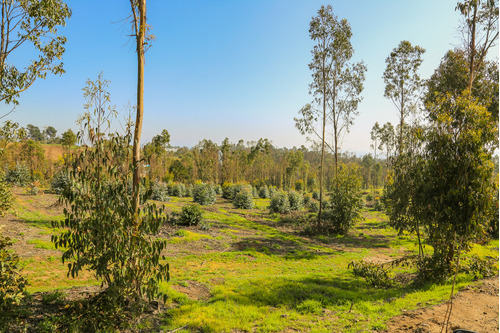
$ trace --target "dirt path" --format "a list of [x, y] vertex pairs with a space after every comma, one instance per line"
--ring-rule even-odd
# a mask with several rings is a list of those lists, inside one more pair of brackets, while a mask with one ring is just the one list
[[[453, 309], [449, 324], [448, 333], [460, 328], [466, 329], [480, 333], [499, 332], [499, 282], [498, 277], [485, 280], [474, 286], [469, 286], [457, 294], [453, 303]], [[431, 307], [418, 309], [407, 312], [399, 316], [392, 318], [388, 324], [388, 329], [384, 332], [391, 333], [405, 332], [426, 333], [440, 333], [447, 306], [447, 302]]]

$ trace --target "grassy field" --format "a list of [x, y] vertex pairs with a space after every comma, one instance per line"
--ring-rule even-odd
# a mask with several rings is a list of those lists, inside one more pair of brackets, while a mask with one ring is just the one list
[[[182, 329], [176, 332], [333, 332], [365, 332], [383, 330], [388, 319], [408, 310], [441, 302], [449, 297], [451, 282], [440, 285], [428, 285], [420, 288], [400, 287], [386, 289], [372, 287], [362, 278], [355, 276], [347, 266], [351, 261], [362, 259], [375, 262], [386, 262], [418, 251], [412, 235], [398, 235], [388, 226], [386, 214], [366, 208], [362, 211], [364, 217], [347, 236], [324, 235], [309, 236], [303, 232], [305, 226], [299, 223], [298, 214], [287, 216], [270, 215], [267, 208], [269, 200], [256, 198], [256, 209], [248, 210], [234, 209], [231, 203], [219, 197], [215, 205], [204, 207], [204, 227], [185, 227], [165, 226], [160, 236], [168, 240], [166, 255], [171, 268], [171, 281], [160, 286], [169, 296], [166, 309], [147, 320], [134, 324], [137, 331]], [[20, 254], [23, 272], [30, 282], [29, 293], [62, 291], [68, 288], [95, 286], [99, 284], [88, 271], [74, 279], [66, 277], [67, 269], [60, 261], [61, 251], [54, 248], [50, 241], [50, 235], [60, 231], [51, 227], [50, 221], [62, 219], [62, 207], [56, 205], [56, 196], [48, 194], [30, 196], [17, 190], [15, 208], [10, 216], [5, 217], [0, 222], [15, 240], [13, 249]], [[475, 246], [472, 252], [482, 256], [498, 257], [498, 241], [493, 241], [487, 246]], [[191, 198], [174, 198], [165, 204], [170, 211], [178, 211], [184, 205], [192, 202]], [[471, 283], [473, 276], [463, 274], [458, 277], [458, 288]]]

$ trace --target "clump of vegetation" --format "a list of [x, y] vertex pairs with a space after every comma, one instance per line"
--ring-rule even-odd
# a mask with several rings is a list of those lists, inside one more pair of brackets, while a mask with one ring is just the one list
[[51, 188], [53, 192], [57, 194], [61, 194], [64, 189], [65, 188], [69, 186], [70, 186], [70, 178], [68, 174], [62, 170], [61, 170], [55, 174], [52, 180], [51, 184]]
[[473, 274], [475, 280], [482, 278], [486, 278], [494, 276], [498, 274], [497, 260], [491, 257], [481, 258], [475, 254], [468, 259], [466, 264], [462, 268], [461, 266], [461, 271], [468, 274]]
[[209, 184], [205, 184], [199, 183], [194, 186], [193, 191], [193, 201], [200, 204], [201, 205], [211, 205], [215, 203], [216, 201], [216, 194], [213, 185]]
[[361, 183], [360, 177], [357, 174], [357, 167], [353, 165], [342, 165], [339, 169], [337, 179], [333, 190], [330, 195], [330, 204], [325, 210], [322, 218], [327, 224], [328, 229], [335, 233], [342, 234], [346, 234], [351, 227], [362, 217], [361, 212], [362, 206], [361, 189], [360, 191]]
[[179, 225], [186, 226], [194, 226], [199, 225], [202, 221], [203, 214], [203, 210], [201, 209], [200, 205], [196, 204], [191, 204], [182, 207], [181, 211], [175, 218], [175, 223]]
[[312, 213], [317, 213], [319, 210], [319, 202], [311, 199], [311, 200], [308, 201], [306, 205], [305, 205], [308, 211]]
[[[75, 154], [73, 160], [64, 167], [75, 186], [67, 187], [62, 191], [60, 203], [69, 208], [64, 210], [65, 218], [63, 222], [54, 222], [53, 226], [64, 230], [60, 234], [52, 235], [52, 240], [57, 248], [66, 248], [61, 258], [68, 265], [68, 275], [74, 277], [87, 267], [107, 287], [98, 297], [105, 298], [107, 306], [118, 308], [133, 304], [137, 307], [141, 306], [144, 297], [150, 300], [159, 297], [165, 297], [157, 285], [164, 280], [169, 280], [169, 266], [159, 261], [164, 258], [161, 254], [167, 242], [156, 237], [160, 228], [166, 219], [163, 208], [147, 201], [151, 191], [134, 192], [139, 195], [139, 203], [129, 192], [129, 181], [134, 170], [134, 165], [132, 159], [132, 130], [128, 125], [125, 135], [115, 134], [108, 140], [103, 139], [103, 134], [110, 119], [113, 115], [113, 108], [108, 107], [109, 95], [106, 91], [108, 81], [102, 79], [100, 75], [96, 81], [88, 81], [84, 91], [87, 102], [85, 106], [87, 111], [80, 120], [86, 132], [80, 134], [80, 138], [89, 140], [90, 145]], [[147, 188], [145, 178], [140, 179], [143, 188]]]
[[167, 202], [165, 201], [170, 201], [171, 199], [169, 196], [169, 188], [167, 184], [162, 183], [154, 182], [151, 187], [151, 197], [149, 197], [153, 200], [162, 201]]
[[277, 213], [284, 214], [290, 212], [290, 205], [287, 193], [282, 191], [276, 193], [271, 197], [270, 204], [269, 208], [271, 213]]
[[259, 190], [259, 194], [258, 192], [260, 198], [266, 199], [270, 197], [269, 189], [268, 189], [267, 185], [263, 185]]
[[302, 209], [304, 205], [302, 196], [298, 193], [294, 191], [289, 191], [288, 194], [288, 199], [290, 207], [290, 210], [300, 210]]
[[7, 311], [14, 306], [19, 304], [26, 294], [27, 281], [19, 272], [19, 257], [11, 251], [7, 250], [12, 243], [9, 237], [4, 237], [0, 236], [0, 312]]
[[9, 183], [18, 186], [26, 186], [31, 180], [30, 171], [26, 164], [22, 163], [17, 163], [15, 167], [8, 170], [5, 176], [5, 180]]
[[248, 188], [242, 188], [236, 195], [233, 201], [233, 205], [234, 204], [236, 208], [247, 209], [252, 209], [254, 206], [253, 198], [252, 194]]
[[373, 286], [376, 287], [388, 288], [393, 286], [393, 281], [389, 276], [387, 268], [380, 264], [370, 263], [363, 260], [352, 261], [348, 264], [348, 268], [353, 270], [354, 275], [359, 276], [365, 278], [368, 283]]
[[187, 191], [186, 186], [182, 183], [175, 183], [170, 186], [170, 195], [178, 197], [182, 197], [187, 196]]

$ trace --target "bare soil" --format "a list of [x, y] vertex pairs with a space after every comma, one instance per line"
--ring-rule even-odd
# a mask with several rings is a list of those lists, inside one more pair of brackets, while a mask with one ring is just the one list
[[[451, 315], [447, 333], [459, 329], [466, 329], [480, 333], [499, 332], [499, 281], [497, 276], [496, 278], [488, 279], [482, 281], [478, 284], [467, 287], [454, 296]], [[422, 308], [406, 312], [399, 316], [392, 318], [388, 324], [387, 333], [409, 332], [420, 333], [440, 333], [448, 305], [448, 302], [430, 307]]]

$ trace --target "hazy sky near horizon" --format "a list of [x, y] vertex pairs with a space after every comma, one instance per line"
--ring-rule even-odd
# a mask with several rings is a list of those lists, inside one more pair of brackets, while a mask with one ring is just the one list
[[[145, 108], [143, 132], [143, 144], [166, 128], [169, 132], [173, 146], [192, 146], [205, 138], [220, 144], [226, 136], [233, 142], [240, 140], [253, 141], [267, 137], [277, 147], [310, 146], [295, 127], [293, 119], [301, 107], [313, 99], [308, 92], [311, 76], [308, 65], [314, 43], [309, 38], [309, 22], [322, 5], [331, 4], [336, 15], [349, 21], [353, 34], [351, 41], [355, 50], [354, 61], [363, 60], [368, 68], [359, 113], [350, 132], [343, 140], [342, 150], [361, 154], [370, 151], [370, 130], [376, 121], [397, 123], [397, 111], [390, 101], [383, 97], [384, 85], [382, 77], [387, 56], [403, 39], [426, 49], [420, 71], [423, 78], [429, 78], [447, 51], [461, 44], [458, 31], [460, 17], [455, 10], [456, 0], [427, 0], [415, 1], [381, 0], [306, 1], [300, 0], [206, 1], [182, 0], [171, 1], [149, 0], [147, 4], [148, 21], [157, 39], [146, 54], [145, 83]], [[129, 1], [68, 0], [73, 16], [60, 31], [68, 40], [64, 57], [65, 74], [38, 81], [22, 95], [19, 106], [8, 118], [25, 126], [30, 123], [39, 127], [54, 126], [60, 134], [69, 128], [78, 129], [75, 120], [84, 111], [82, 90], [87, 79], [94, 80], [102, 70], [104, 78], [111, 81], [109, 89], [112, 102], [120, 112], [128, 102], [134, 104], [136, 84], [136, 55], [129, 22], [126, 18], [130, 15]], [[26, 58], [26, 53], [14, 55], [13, 64]], [[11, 107], [0, 104], [0, 113], [7, 113]], [[498, 47], [492, 54], [498, 58]]]

